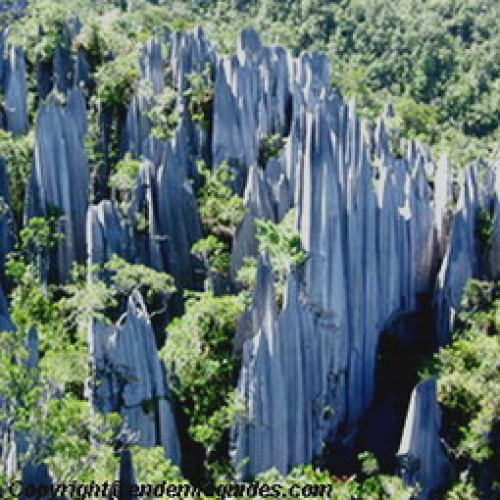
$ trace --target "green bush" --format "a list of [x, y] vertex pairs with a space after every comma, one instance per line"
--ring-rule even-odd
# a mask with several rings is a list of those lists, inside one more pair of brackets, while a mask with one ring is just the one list
[[203, 72], [193, 72], [186, 76], [190, 87], [183, 93], [187, 99], [189, 111], [194, 121], [200, 124], [203, 129], [207, 130], [210, 125], [211, 116], [214, 94], [213, 83], [211, 74], [212, 70], [208, 64]]
[[215, 462], [227, 460], [227, 434], [234, 417], [242, 408], [235, 395], [234, 384], [239, 363], [233, 352], [233, 340], [238, 320], [243, 311], [245, 304], [239, 296], [227, 296], [215, 297], [211, 292], [197, 293], [188, 293], [185, 314], [181, 317], [173, 320], [167, 327], [167, 341], [161, 353], [171, 377], [171, 385], [189, 419], [189, 435], [205, 448], [208, 464], [213, 466]]
[[152, 125], [152, 135], [161, 140], [167, 140], [173, 137], [174, 132], [178, 125], [180, 118], [176, 108], [177, 100], [177, 96], [175, 90], [167, 85], [162, 93], [151, 97], [154, 104], [147, 113]]
[[12, 209], [19, 221], [22, 216], [25, 198], [26, 184], [29, 176], [34, 149], [34, 135], [32, 132], [23, 136], [14, 136], [9, 132], [0, 129], [0, 156], [6, 161]]
[[102, 65], [97, 71], [95, 75], [96, 83], [97, 87], [96, 92], [98, 98], [101, 103], [113, 109], [121, 108], [127, 105], [131, 99], [134, 89], [134, 85], [139, 77], [139, 73], [137, 60], [138, 54], [135, 52], [124, 54], [120, 54], [113, 60]]
[[495, 220], [493, 215], [487, 210], [483, 208], [479, 208], [477, 212], [476, 217], [476, 232], [475, 236], [483, 252], [487, 252], [491, 249], [495, 232]]
[[265, 168], [269, 159], [278, 157], [282, 150], [284, 145], [283, 137], [279, 134], [274, 134], [263, 137], [260, 142], [258, 156], [258, 163], [261, 168]]
[[201, 161], [198, 165], [198, 169], [204, 180], [204, 187], [199, 191], [198, 198], [199, 211], [204, 228], [208, 233], [213, 234], [227, 240], [232, 240], [235, 234], [236, 228], [240, 222], [245, 210], [243, 199], [239, 196], [235, 195], [230, 187], [230, 183], [234, 181], [235, 177], [227, 163], [223, 163], [213, 170], [208, 169]]
[[[500, 427], [500, 403], [497, 396], [500, 385], [500, 372], [497, 367], [500, 354], [500, 284], [472, 281], [466, 287], [462, 304], [465, 309], [459, 315], [453, 342], [447, 347], [442, 348], [436, 356], [433, 374], [438, 377], [438, 397], [444, 411], [445, 437], [450, 450], [457, 460], [458, 472], [477, 471], [475, 466], [489, 462], [496, 468], [500, 463], [500, 457], [493, 440]], [[479, 477], [471, 476], [472, 484], [457, 485], [450, 494], [450, 498], [461, 498], [458, 492], [473, 491], [473, 484], [478, 485]]]
[[225, 274], [229, 271], [230, 257], [226, 245], [219, 239], [212, 235], [210, 235], [196, 242], [191, 249], [191, 253], [199, 258], [204, 262], [205, 266], [209, 272], [217, 274]]
[[[262, 219], [256, 219], [256, 235], [258, 243], [259, 252], [268, 253], [273, 270], [274, 279], [275, 295], [279, 306], [283, 303], [286, 283], [291, 271], [301, 266], [307, 260], [307, 254], [302, 247], [299, 233], [294, 229], [295, 210], [290, 210], [279, 224], [271, 221]], [[237, 280], [248, 288], [253, 288], [257, 266], [257, 262], [255, 258], [247, 257], [244, 261], [242, 266], [238, 272]]]
[[133, 159], [129, 152], [127, 153], [123, 159], [117, 162], [110, 177], [109, 186], [114, 189], [121, 191], [130, 191], [136, 186], [136, 179], [140, 168], [141, 162]]

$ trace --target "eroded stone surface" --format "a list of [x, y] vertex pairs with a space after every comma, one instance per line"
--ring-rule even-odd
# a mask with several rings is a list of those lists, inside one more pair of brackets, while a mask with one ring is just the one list
[[89, 332], [90, 357], [96, 375], [92, 385], [91, 398], [94, 406], [102, 412], [119, 411], [123, 417], [126, 427], [134, 434], [139, 444], [149, 447], [160, 445], [164, 447], [166, 455], [176, 464], [180, 464], [180, 451], [176, 426], [169, 400], [169, 390], [166, 383], [164, 369], [159, 359], [154, 335], [146, 308], [139, 293], [134, 291], [128, 301], [126, 313], [116, 325], [105, 325], [95, 320]]
[[451, 477], [451, 466], [442, 444], [440, 436], [441, 426], [441, 413], [437, 400], [435, 379], [430, 379], [418, 384], [413, 391], [411, 397], [403, 433], [398, 454], [398, 458], [403, 471], [403, 477], [407, 484], [418, 485], [420, 489], [418, 499], [434, 498], [439, 489], [447, 485]]

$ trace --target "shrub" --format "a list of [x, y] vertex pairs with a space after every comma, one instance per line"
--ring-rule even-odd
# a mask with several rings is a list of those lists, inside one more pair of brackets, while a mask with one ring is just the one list
[[187, 98], [189, 111], [194, 121], [200, 124], [203, 129], [207, 130], [210, 125], [211, 114], [214, 95], [213, 83], [211, 74], [212, 70], [208, 64], [203, 72], [194, 72], [187, 75], [189, 85], [188, 89], [184, 92], [184, 96]]
[[198, 293], [192, 292], [187, 297], [185, 315], [174, 320], [167, 326], [168, 338], [161, 355], [166, 364], [171, 380], [171, 385], [189, 419], [189, 433], [193, 439], [204, 446], [209, 464], [227, 458], [227, 432], [237, 411], [241, 409], [234, 392], [235, 377], [239, 363], [233, 352], [233, 339], [238, 319], [244, 310], [244, 303], [239, 296], [226, 296], [216, 297], [210, 292]]
[[177, 96], [175, 90], [167, 85], [162, 93], [158, 95], [152, 96], [153, 105], [147, 114], [152, 123], [152, 135], [161, 140], [167, 140], [171, 138], [179, 122], [179, 115], [176, 108], [177, 100]]
[[[258, 243], [259, 252], [263, 252], [269, 255], [273, 270], [275, 293], [276, 299], [279, 305], [283, 304], [284, 293], [287, 280], [292, 270], [301, 266], [307, 258], [307, 253], [302, 249], [300, 237], [299, 233], [294, 229], [294, 222], [295, 214], [294, 210], [290, 210], [279, 224], [271, 221], [262, 219], [256, 219], [256, 235]], [[246, 257], [238, 272], [237, 279], [241, 283], [247, 288], [252, 288], [255, 282], [257, 263], [256, 259], [252, 257]]]
[[24, 136], [15, 137], [9, 132], [0, 129], [0, 155], [6, 161], [12, 209], [20, 221], [23, 211], [25, 196], [26, 184], [30, 171], [34, 148], [34, 134], [30, 133]]
[[274, 134], [272, 135], [264, 136], [260, 142], [258, 154], [258, 163], [261, 168], [265, 168], [268, 161], [272, 158], [278, 157], [282, 150], [284, 145], [283, 137], [279, 134]]
[[127, 153], [123, 159], [117, 162], [113, 169], [113, 172], [110, 177], [109, 185], [112, 189], [116, 189], [120, 191], [131, 191], [135, 186], [137, 176], [140, 168], [141, 162], [133, 159], [130, 153]]
[[225, 244], [219, 239], [212, 235], [210, 235], [196, 242], [191, 249], [191, 253], [199, 258], [204, 262], [205, 266], [210, 273], [221, 274], [227, 273], [229, 269], [230, 257]]
[[98, 99], [103, 105], [108, 106], [113, 109], [119, 109], [127, 105], [131, 99], [134, 90], [134, 86], [139, 76], [139, 71], [137, 65], [138, 55], [135, 51], [124, 54], [119, 54], [115, 59], [104, 64], [96, 71], [95, 77], [97, 86], [96, 91]]
[[[450, 450], [458, 460], [459, 471], [472, 471], [477, 470], [474, 465], [483, 464], [487, 461], [492, 461], [498, 465], [500, 457], [492, 440], [500, 427], [500, 403], [497, 396], [500, 385], [500, 372], [497, 367], [500, 354], [500, 287], [498, 283], [489, 283], [472, 281], [466, 286], [462, 304], [465, 308], [459, 316], [452, 344], [441, 349], [435, 357], [434, 375], [438, 376], [438, 397], [444, 411], [445, 437]], [[457, 486], [450, 493], [450, 498], [459, 498], [457, 495], [466, 491], [470, 493], [473, 488], [472, 484]], [[473, 482], [478, 485], [479, 478], [472, 476]]]
[[200, 191], [198, 197], [199, 210], [202, 222], [207, 232], [219, 236], [223, 239], [228, 240], [232, 240], [237, 226], [240, 222], [245, 210], [243, 199], [239, 196], [233, 194], [230, 184], [235, 178], [227, 163], [223, 163], [213, 170], [208, 169], [202, 161], [198, 165], [198, 169], [204, 180], [204, 186]]

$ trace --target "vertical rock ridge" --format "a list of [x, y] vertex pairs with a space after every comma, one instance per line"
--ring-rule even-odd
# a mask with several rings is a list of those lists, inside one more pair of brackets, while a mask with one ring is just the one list
[[125, 316], [115, 325], [107, 326], [95, 320], [89, 332], [89, 340], [91, 361], [95, 376], [91, 388], [91, 399], [96, 409], [103, 412], [118, 411], [123, 417], [127, 428], [135, 434], [139, 444], [149, 447], [160, 445], [164, 447], [166, 455], [176, 464], [180, 464], [180, 450], [175, 421], [171, 408], [169, 390], [167, 386], [164, 370], [157, 353], [155, 340], [149, 317], [141, 296], [138, 292], [133, 292], [129, 298]]
[[25, 209], [28, 218], [47, 215], [55, 208], [60, 214], [59, 230], [64, 236], [58, 247], [57, 260], [53, 265], [52, 274], [60, 280], [65, 280], [69, 274], [72, 262], [83, 262], [85, 258], [85, 232], [80, 229], [85, 226], [85, 221], [88, 203], [89, 169], [84, 144], [84, 138], [86, 130], [86, 116], [83, 98], [80, 89], [74, 89], [69, 93], [67, 107], [61, 107], [54, 102], [50, 102], [41, 106], [37, 119], [34, 163], [31, 171], [28, 189], [28, 198], [30, 202]]

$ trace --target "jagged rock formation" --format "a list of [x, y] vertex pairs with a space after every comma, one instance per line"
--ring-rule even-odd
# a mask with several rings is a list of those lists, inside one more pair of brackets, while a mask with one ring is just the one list
[[321, 331], [317, 331], [317, 320], [312, 313], [302, 310], [296, 276], [292, 276], [289, 283], [283, 310], [279, 318], [274, 300], [272, 268], [265, 254], [260, 260], [252, 305], [241, 320], [239, 333], [245, 335], [247, 339], [243, 346], [242, 362], [243, 366], [238, 386], [240, 394], [248, 400], [248, 414], [234, 429], [235, 448], [233, 458], [234, 463], [240, 465], [248, 456], [253, 458], [244, 468], [243, 475], [253, 475], [273, 467], [284, 472], [292, 465], [312, 460], [316, 447], [321, 445], [325, 413], [317, 394], [310, 393], [306, 388], [323, 384], [323, 372], [327, 366], [328, 360], [325, 352], [325, 363], [316, 364], [322, 356], [321, 350], [331, 339], [325, 338]]
[[[378, 153], [374, 162], [370, 157], [353, 103], [346, 105], [328, 86], [328, 69], [326, 59], [318, 55], [305, 54], [295, 62], [293, 74], [293, 115], [282, 170], [293, 190], [299, 228], [303, 244], [309, 255], [300, 285], [301, 297], [294, 306], [296, 341], [291, 341], [287, 306], [278, 318], [269, 308], [270, 303], [260, 299], [253, 307], [253, 314], [268, 326], [259, 337], [286, 339], [286, 362], [276, 354], [272, 362], [282, 366], [281, 378], [298, 376], [308, 391], [295, 399], [294, 412], [300, 415], [300, 423], [283, 415], [287, 407], [280, 406], [280, 399], [270, 398], [266, 405], [260, 403], [247, 380], [260, 380], [261, 391], [267, 392], [278, 383], [266, 367], [271, 361], [264, 355], [245, 355], [240, 386], [243, 394], [261, 413], [253, 414], [248, 424], [238, 426], [236, 461], [246, 456], [250, 458], [245, 472], [251, 474], [266, 469], [272, 462], [284, 471], [294, 464], [310, 461], [321, 452], [323, 442], [332, 436], [341, 423], [356, 424], [369, 404], [373, 395], [374, 366], [378, 335], [393, 316], [415, 310], [417, 294], [431, 291], [433, 271], [437, 268], [437, 249], [435, 219], [425, 168], [431, 168], [426, 152], [415, 144], [410, 148], [407, 159], [399, 160], [391, 156], [382, 120], [378, 126], [375, 147]], [[285, 446], [272, 447], [273, 459], [260, 446], [252, 448], [247, 442], [265, 440], [275, 425], [283, 435], [292, 435], [296, 447], [290, 456]], [[270, 196], [265, 196], [251, 169], [248, 186], [254, 189], [246, 198], [259, 200], [250, 205], [250, 211], [271, 218]], [[255, 333], [260, 329], [259, 325], [247, 331], [248, 341], [243, 353], [255, 351]], [[241, 245], [237, 234], [235, 248]]]
[[412, 394], [398, 455], [404, 478], [407, 484], [419, 485], [419, 499], [434, 498], [439, 489], [445, 487], [450, 479], [451, 467], [440, 439], [441, 413], [437, 402], [436, 385], [435, 379], [429, 379], [417, 385]]
[[[499, 185], [500, 173], [484, 163], [478, 162], [463, 172], [460, 195], [454, 215], [448, 247], [438, 276], [436, 296], [437, 326], [438, 342], [443, 345], [449, 342], [455, 316], [460, 307], [461, 294], [466, 283], [470, 278], [476, 277], [491, 278], [498, 277], [498, 219], [494, 219], [498, 211]], [[482, 241], [490, 229], [493, 229], [492, 241]], [[492, 228], [486, 226], [490, 224], [497, 225]]]
[[[203, 236], [194, 193], [200, 182], [195, 162], [201, 160], [214, 169], [226, 161], [237, 174], [234, 188], [245, 195], [247, 211], [233, 241], [231, 269], [233, 277], [246, 256], [256, 256], [255, 218], [280, 221], [290, 208], [295, 208], [296, 226], [309, 257], [304, 267], [290, 275], [283, 309], [279, 310], [274, 299], [272, 271], [268, 257], [261, 255], [253, 303], [241, 319], [235, 344], [243, 359], [238, 389], [248, 404], [249, 414], [233, 428], [233, 464], [248, 460], [241, 471], [246, 477], [275, 466], [284, 473], [293, 465], [310, 462], [322, 452], [325, 441], [350, 440], [373, 397], [378, 334], [398, 316], [416, 311], [419, 294], [434, 294], [440, 343], [447, 342], [463, 286], [470, 276], [499, 275], [499, 175], [492, 166], [477, 164], [464, 173], [461, 195], [452, 221], [449, 208], [453, 197], [451, 174], [445, 158], [435, 166], [424, 146], [412, 142], [404, 159], [392, 154], [383, 116], [374, 131], [363, 130], [354, 102], [346, 103], [331, 87], [326, 55], [306, 53], [295, 59], [283, 48], [263, 46], [254, 30], [243, 30], [235, 57], [218, 57], [200, 28], [188, 33], [169, 33], [148, 42], [140, 59], [141, 77], [120, 128], [122, 153], [129, 152], [142, 163], [126, 209], [98, 193], [95, 206], [89, 203], [89, 169], [84, 144], [87, 127], [86, 99], [77, 86], [89, 78], [89, 64], [83, 50], [73, 57], [68, 49], [80, 26], [76, 19], [64, 29], [63, 42], [50, 62], [38, 66], [38, 94], [43, 99], [54, 89], [67, 100], [63, 107], [54, 95], [38, 111], [35, 156], [28, 189], [26, 216], [46, 215], [55, 208], [62, 214], [59, 230], [65, 235], [50, 268], [53, 281], [65, 281], [73, 261], [101, 265], [114, 254], [173, 274], [179, 288], [200, 288], [199, 268], [189, 249]], [[180, 463], [179, 445], [167, 387], [148, 314], [138, 293], [129, 298], [125, 317], [114, 326], [95, 322], [88, 337], [95, 376], [91, 400], [100, 412], [120, 411], [128, 426], [145, 446], [162, 445], [173, 462]], [[22, 53], [13, 47], [8, 63], [2, 65], [2, 80], [9, 106], [4, 125], [17, 135], [26, 131], [26, 84]], [[414, 452], [414, 443], [431, 432], [419, 413], [423, 406], [438, 410], [429, 384], [417, 387], [410, 410], [404, 449]], [[161, 140], [154, 132], [150, 113], [167, 87], [176, 92], [177, 125]], [[189, 98], [190, 73], [201, 72], [207, 87], [213, 83], [213, 99], [207, 112], [208, 126], [192, 115]], [[478, 237], [478, 213], [480, 209], [496, 216], [491, 248], [486, 252]], [[0, 212], [0, 261], [8, 250], [8, 220]], [[273, 135], [283, 138], [283, 148], [271, 155], [266, 152], [266, 139]], [[99, 125], [110, 122], [109, 110], [100, 109]], [[421, 472], [432, 488], [433, 477], [427, 469]], [[415, 450], [424, 460], [431, 448]], [[6, 185], [0, 183], [0, 195], [7, 199]], [[164, 41], [169, 41], [169, 53], [164, 53]], [[438, 429], [431, 428], [434, 442]]]
[[490, 263], [492, 276], [496, 279], [500, 279], [500, 174], [498, 171], [498, 164], [497, 167], [495, 185], [495, 191], [492, 211], [494, 224], [493, 235], [491, 243], [490, 259]]
[[23, 134], [27, 132], [29, 127], [28, 122], [27, 99], [27, 88], [25, 63], [23, 50], [19, 47], [10, 47], [9, 57], [4, 66], [4, 80], [3, 87], [5, 90], [5, 102], [4, 106], [6, 118], [7, 129], [15, 134]]
[[217, 63], [214, 92], [214, 104], [212, 150], [213, 165], [217, 165], [227, 160], [239, 174], [237, 186], [242, 192], [249, 165], [257, 163], [260, 141], [265, 137], [275, 133], [286, 135], [289, 122], [288, 116], [290, 109], [291, 99], [290, 82], [291, 62], [289, 54], [281, 47], [263, 47], [257, 34], [250, 28], [241, 33], [236, 56], [229, 58], [220, 58]]
[[66, 106], [62, 107], [53, 102], [41, 106], [37, 122], [34, 164], [29, 182], [26, 212], [28, 217], [43, 216], [55, 211], [61, 214], [59, 231], [65, 236], [58, 246], [57, 260], [54, 264], [52, 271], [54, 279], [63, 280], [67, 278], [72, 262], [85, 262], [85, 232], [81, 230], [85, 225], [85, 221], [88, 203], [89, 175], [88, 163], [84, 145], [84, 140], [87, 129], [86, 106], [82, 92], [77, 88], [68, 92]]
[[12, 225], [12, 221], [13, 215], [10, 206], [10, 202], [7, 173], [5, 161], [0, 157], [0, 287], [5, 287], [6, 280], [5, 273], [5, 260], [8, 253], [12, 250], [14, 242], [14, 237]]
[[175, 463], [180, 463], [180, 453], [176, 427], [169, 399], [170, 398], [164, 371], [157, 354], [155, 339], [147, 311], [139, 292], [133, 292], [129, 299], [126, 313], [116, 325], [107, 326], [95, 320], [89, 332], [89, 348], [94, 375], [90, 396], [94, 406], [101, 412], [121, 412], [127, 429], [136, 435], [138, 443], [149, 447], [160, 445], [164, 447], [166, 455]]

